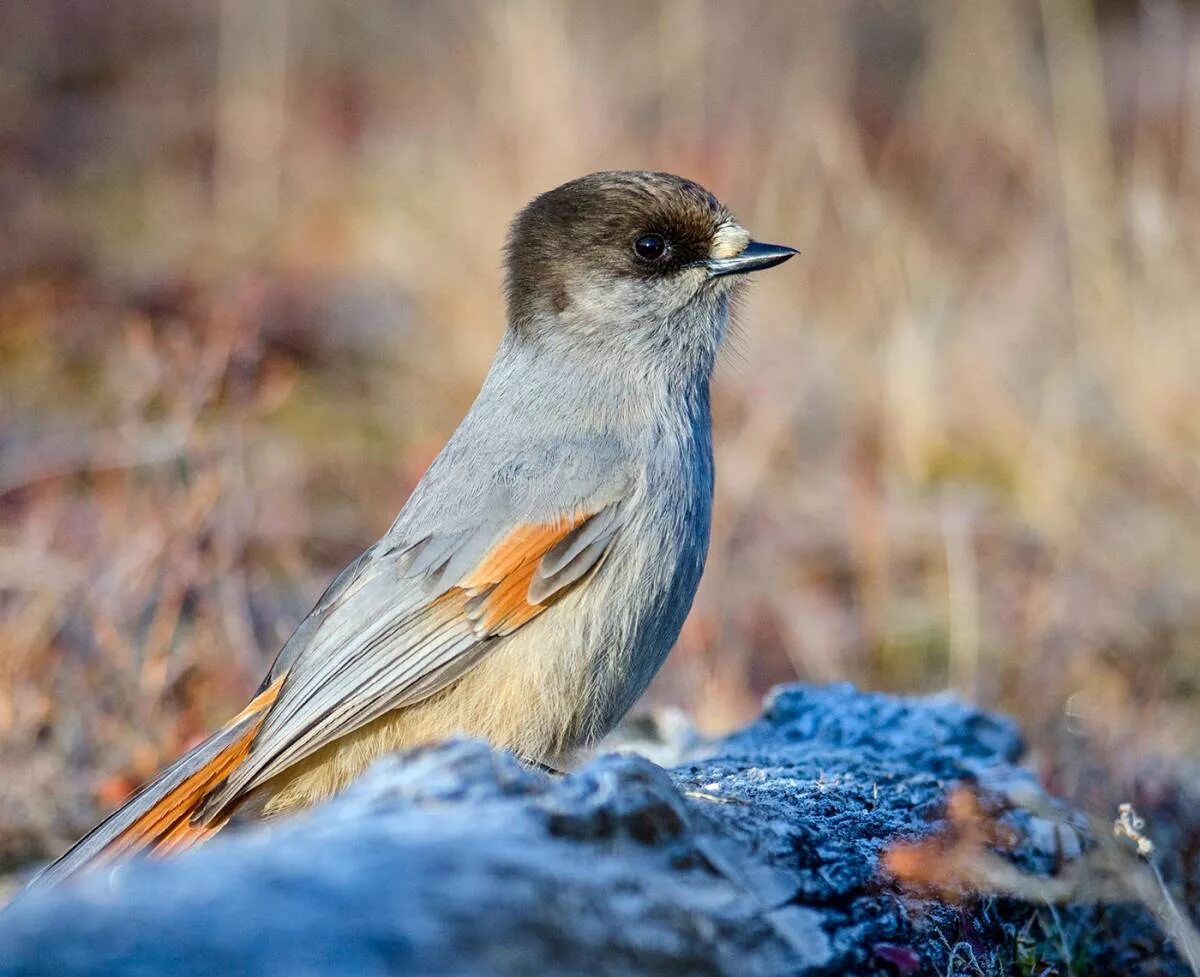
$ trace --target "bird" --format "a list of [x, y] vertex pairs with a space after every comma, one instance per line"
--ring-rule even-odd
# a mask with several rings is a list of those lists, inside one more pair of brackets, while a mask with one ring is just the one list
[[708, 550], [714, 481], [709, 387], [734, 300], [747, 274], [778, 265], [799, 252], [789, 247], [756, 242], [715, 195], [689, 179], [650, 171], [603, 171], [572, 180], [535, 198], [513, 219], [506, 245], [507, 326], [477, 398], [383, 536], [340, 572], [282, 647], [253, 698], [234, 718], [169, 766], [37, 876], [30, 885], [56, 884], [86, 868], [135, 853], [172, 854], [210, 838], [238, 812], [269, 819], [305, 808], [340, 792], [381, 755], [466, 733], [531, 763], [557, 769], [609, 732], [642, 694], [676, 642], [697, 590]]

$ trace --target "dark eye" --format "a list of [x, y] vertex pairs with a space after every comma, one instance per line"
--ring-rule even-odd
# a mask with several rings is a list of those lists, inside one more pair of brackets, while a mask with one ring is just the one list
[[654, 261], [662, 257], [666, 251], [666, 240], [659, 234], [647, 234], [639, 237], [634, 244], [634, 250], [638, 257], [647, 261]]

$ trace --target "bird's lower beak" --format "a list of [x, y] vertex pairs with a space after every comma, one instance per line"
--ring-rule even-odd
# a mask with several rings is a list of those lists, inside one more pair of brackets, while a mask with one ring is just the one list
[[751, 241], [740, 253], [731, 257], [709, 259], [706, 264], [711, 277], [745, 273], [770, 268], [780, 264], [799, 253], [795, 248]]

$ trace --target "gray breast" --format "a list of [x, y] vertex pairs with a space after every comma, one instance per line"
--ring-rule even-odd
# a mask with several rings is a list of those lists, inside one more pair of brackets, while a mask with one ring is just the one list
[[687, 428], [664, 432], [649, 453], [627, 533], [605, 563], [596, 593], [603, 592], [603, 620], [593, 622], [604, 636], [594, 643], [591, 688], [586, 713], [579, 716], [576, 741], [592, 741], [608, 732], [644, 692], [677, 639], [696, 592], [706, 558], [709, 540], [713, 483], [711, 443], [707, 424], [688, 423]]

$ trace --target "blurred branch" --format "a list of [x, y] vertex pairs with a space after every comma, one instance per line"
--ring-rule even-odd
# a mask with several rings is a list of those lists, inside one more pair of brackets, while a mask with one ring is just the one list
[[199, 458], [205, 456], [187, 445], [192, 425], [173, 423], [157, 427], [149, 426], [138, 430], [135, 437], [127, 430], [92, 431], [54, 442], [37, 444], [24, 448], [13, 461], [10, 457], [0, 468], [0, 496], [50, 480], [86, 473], [97, 474], [157, 466], [174, 462], [186, 457]]

